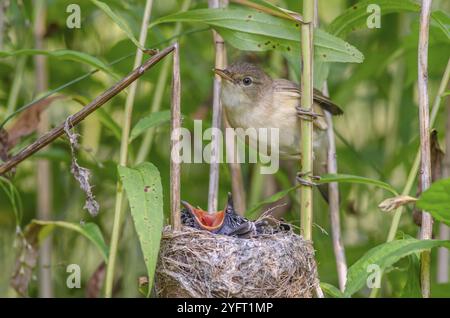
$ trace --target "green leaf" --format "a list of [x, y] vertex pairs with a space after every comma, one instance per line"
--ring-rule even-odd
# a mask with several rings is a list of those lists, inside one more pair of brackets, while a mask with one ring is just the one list
[[69, 229], [77, 232], [81, 234], [93, 243], [97, 247], [106, 263], [108, 260], [108, 248], [105, 242], [102, 234], [98, 226], [94, 223], [85, 223], [84, 225], [62, 221], [52, 221], [34, 220], [30, 223], [42, 226], [41, 227], [39, 236], [40, 240], [41, 240], [52, 231], [54, 227], [59, 227]]
[[360, 28], [367, 28], [367, 19], [373, 12], [367, 12], [368, 5], [375, 4], [380, 7], [380, 14], [384, 15], [397, 12], [419, 12], [420, 8], [419, 4], [412, 0], [363, 0], [365, 1], [360, 1], [346, 10], [340, 15], [334, 19], [327, 29], [330, 33], [340, 37], [344, 37], [353, 30]]
[[356, 183], [360, 184], [373, 185], [386, 190], [390, 192], [396, 196], [398, 195], [397, 191], [390, 185], [382, 181], [374, 179], [363, 177], [353, 175], [343, 174], [327, 174], [320, 177], [320, 181], [315, 182], [319, 184], [334, 182], [347, 183]]
[[420, 259], [416, 252], [408, 256], [409, 261], [409, 265], [407, 275], [407, 280], [405, 285], [402, 291], [401, 296], [403, 298], [422, 298], [420, 282]]
[[95, 0], [91, 0], [91, 2], [97, 6], [99, 8], [115, 22], [119, 27], [136, 46], [142, 50], [146, 49], [139, 43], [139, 42], [134, 35], [131, 29], [125, 20], [119, 15], [115, 13], [112, 10], [107, 4], [101, 1]]
[[15, 186], [12, 181], [5, 177], [1, 176], [0, 177], [0, 189], [2, 189], [8, 198], [12, 207], [15, 218], [17, 228], [21, 226], [21, 224], [23, 213], [23, 209], [22, 200], [19, 192]]
[[437, 220], [446, 224], [450, 226], [450, 179], [443, 179], [435, 182], [425, 191], [421, 195], [419, 199], [416, 203], [417, 207], [428, 212]]
[[158, 126], [164, 123], [169, 122], [171, 117], [170, 110], [166, 110], [164, 111], [163, 111], [152, 113], [140, 119], [138, 122], [133, 128], [130, 135], [130, 142], [132, 141], [144, 132], [150, 128], [157, 126]]
[[[149, 26], [151, 27], [161, 23], [174, 22], [194, 22], [207, 24], [217, 30], [227, 42], [238, 49], [255, 51], [278, 50], [298, 55], [300, 51], [300, 24], [294, 21], [270, 15], [262, 12], [244, 8], [232, 8], [227, 9], [200, 9], [187, 11], [162, 17]], [[361, 63], [364, 58], [362, 53], [345, 41], [326, 32], [320, 29], [315, 29], [314, 39], [315, 55], [317, 59], [326, 62], [348, 62]]]
[[328, 295], [334, 298], [345, 298], [346, 296], [337, 288], [333, 285], [324, 282], [320, 282], [320, 286], [323, 291]]
[[118, 170], [120, 178], [125, 188], [130, 205], [132, 217], [139, 239], [146, 266], [149, 279], [148, 296], [150, 295], [156, 267], [163, 225], [163, 195], [160, 175], [158, 169], [151, 163], [145, 162], [133, 168], [118, 166]]
[[245, 213], [245, 215], [249, 218], [254, 218], [255, 216], [254, 214], [264, 206], [264, 205], [269, 204], [275, 202], [279, 200], [290, 193], [291, 192], [295, 190], [301, 186], [301, 184], [294, 186], [285, 190], [276, 193], [263, 201], [260, 202]]
[[450, 241], [436, 240], [419, 240], [413, 238], [409, 239], [397, 240], [378, 245], [370, 250], [348, 269], [346, 288], [344, 294], [349, 297], [362, 288], [366, 283], [367, 278], [370, 273], [368, 270], [369, 265], [375, 264], [379, 266], [381, 271], [394, 264], [402, 258], [414, 253], [440, 246], [450, 248]]
[[432, 22], [438, 26], [446, 36], [450, 41], [450, 16], [445, 12], [441, 10], [439, 10], [431, 13]]
[[110, 74], [114, 75], [114, 73], [110, 67], [99, 59], [86, 53], [72, 50], [68, 50], [64, 49], [49, 51], [51, 50], [26, 49], [17, 50], [9, 52], [5, 51], [0, 51], [0, 58], [15, 56], [28, 55], [44, 55], [63, 59], [64, 60], [70, 60], [90, 65], [101, 70]]
[[450, 95], [450, 91], [445, 91], [441, 96], [443, 97], [448, 96]]

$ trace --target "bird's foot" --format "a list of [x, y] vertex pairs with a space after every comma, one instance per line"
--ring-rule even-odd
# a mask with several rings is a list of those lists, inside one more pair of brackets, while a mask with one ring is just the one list
[[[307, 186], [317, 186], [317, 183], [316, 183], [312, 181], [316, 181], [320, 180], [320, 176], [316, 176], [312, 175], [308, 172], [306, 173], [298, 172], [296, 178], [297, 182], [302, 185]], [[305, 178], [307, 177], [308, 179]]]
[[311, 109], [305, 109], [299, 106], [296, 107], [297, 115], [297, 116], [305, 120], [312, 121], [318, 118], [319, 117], [323, 117], [323, 115], [316, 113]]

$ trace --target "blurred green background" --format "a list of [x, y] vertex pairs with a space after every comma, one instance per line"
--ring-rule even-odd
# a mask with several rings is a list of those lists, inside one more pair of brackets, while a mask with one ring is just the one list
[[[331, 64], [328, 83], [331, 98], [344, 109], [345, 114], [334, 119], [337, 137], [338, 172], [374, 178], [390, 183], [401, 192], [418, 147], [417, 69], [418, 13], [397, 13], [383, 16], [381, 29], [363, 29], [352, 33], [345, 39], [360, 50], [366, 58], [362, 64]], [[66, 138], [60, 138], [49, 147], [22, 163], [17, 169], [13, 182], [19, 190], [23, 207], [22, 228], [37, 216], [37, 194], [42, 190], [36, 179], [36, 158], [48, 159], [51, 166], [52, 219], [78, 223], [92, 221], [99, 225], [108, 244], [111, 234], [117, 176], [116, 167], [119, 157], [120, 140], [105, 123], [105, 116], [121, 126], [126, 94], [121, 93], [105, 105], [103, 115], [96, 112], [78, 127], [81, 145], [78, 155], [81, 165], [91, 168], [93, 189], [100, 206], [100, 214], [94, 219], [83, 209], [84, 195], [70, 172], [70, 149]], [[112, 66], [115, 73], [122, 77], [132, 69], [135, 46], [109, 17], [88, 1], [77, 1], [81, 8], [81, 29], [66, 28], [66, 8], [73, 0], [48, 0], [45, 39], [46, 49], [69, 49], [87, 53], [107, 63], [128, 55], [126, 59]], [[183, 23], [180, 39], [183, 126], [193, 128], [193, 119], [204, 119], [203, 128], [209, 128], [211, 115], [214, 50], [211, 31], [204, 25]], [[362, 185], [341, 184], [341, 221], [348, 265], [352, 264], [370, 248], [385, 241], [392, 216], [379, 210], [377, 205], [390, 194], [379, 189]], [[68, 230], [56, 229], [53, 236], [51, 269], [54, 297], [84, 297], [86, 283], [101, 261], [101, 256], [92, 244], [84, 238]], [[12, 111], [37, 98], [35, 68], [32, 55], [0, 58], [0, 121]], [[131, 297], [139, 296], [137, 278], [145, 274], [145, 267], [128, 208], [118, 254], [118, 285], [114, 296]], [[35, 8], [32, 1], [2, 1], [4, 11], [2, 52], [34, 47], [33, 25]], [[9, 283], [16, 255], [15, 242], [16, 224], [10, 203], [4, 192], [0, 190], [0, 297], [16, 297]], [[313, 236], [321, 281], [337, 285], [336, 266], [332, 247], [328, 207], [316, 192]], [[282, 169], [274, 176], [260, 176], [256, 164], [242, 164], [248, 207], [290, 185], [297, 169], [294, 163], [282, 163]], [[183, 164], [182, 169], [182, 199], [206, 209], [209, 166], [205, 164]], [[434, 98], [449, 56], [450, 44], [437, 26], [430, 27], [429, 68], [430, 105]], [[157, 166], [161, 173], [164, 194], [165, 212], [169, 212], [169, 123], [158, 127], [150, 154], [145, 158]], [[296, 79], [297, 75], [279, 52], [271, 51], [261, 53], [243, 52], [228, 46], [228, 60], [249, 59], [259, 64], [272, 75]], [[72, 61], [48, 57], [48, 88], [53, 89], [89, 72], [92, 67]], [[59, 92], [69, 97], [80, 96], [88, 102], [117, 81], [108, 73], [98, 72]], [[157, 79], [163, 63], [159, 63], [139, 80], [133, 115], [133, 124], [149, 113]], [[139, 32], [145, 1], [111, 1], [107, 4], [124, 18], [136, 36]], [[408, 262], [407, 258], [389, 270], [382, 286], [382, 296], [398, 297], [408, 277]], [[319, 15], [321, 27], [325, 28], [337, 16], [358, 1], [346, 0], [319, 0]], [[51, 126], [58, 125], [70, 114], [80, 109], [80, 104], [69, 98], [53, 102], [46, 112]], [[164, 48], [173, 34], [174, 24], [159, 24], [149, 31], [146, 47]], [[180, 11], [182, 1], [155, 0], [150, 20]], [[299, 225], [299, 208], [291, 196], [283, 200], [285, 204], [274, 212], [277, 216]], [[67, 289], [66, 284], [66, 266], [73, 263], [81, 265], [82, 289]], [[220, 186], [219, 207], [223, 206], [231, 186], [228, 167], [225, 163], [220, 166]], [[412, 220], [412, 212], [409, 207], [402, 217], [400, 231], [416, 238], [419, 229]], [[432, 296], [450, 296], [450, 284], [435, 284], [436, 254], [433, 250]], [[445, 134], [445, 109], [443, 105], [435, 125], [442, 145]], [[300, 12], [301, 0], [272, 1], [285, 8]], [[160, 109], [165, 110], [170, 108], [170, 80], [168, 80]], [[130, 146], [131, 158], [135, 158], [143, 140], [139, 136]], [[435, 0], [432, 8], [450, 12], [450, 2]], [[30, 296], [38, 296], [38, 284], [36, 271], [30, 287]], [[21, 141], [13, 152], [37, 138], [34, 134]], [[207, 1], [192, 1], [191, 8], [207, 7]], [[363, 289], [357, 296], [366, 296], [369, 290]], [[11, 103], [11, 93], [18, 99]]]

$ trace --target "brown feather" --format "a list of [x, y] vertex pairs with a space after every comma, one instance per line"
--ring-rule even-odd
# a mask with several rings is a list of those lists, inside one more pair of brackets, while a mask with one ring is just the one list
[[[322, 94], [318, 89], [314, 89], [314, 94], [313, 98], [316, 103], [323, 109], [329, 112], [333, 115], [343, 115], [343, 110], [329, 99]], [[274, 90], [277, 92], [283, 92], [289, 94], [296, 95], [300, 100], [301, 94], [300, 89], [298, 85], [291, 81], [283, 79], [275, 79], [274, 82]]]

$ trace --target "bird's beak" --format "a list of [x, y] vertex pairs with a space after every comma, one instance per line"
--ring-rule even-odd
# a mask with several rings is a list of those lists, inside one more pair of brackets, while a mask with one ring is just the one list
[[230, 73], [229, 71], [215, 68], [212, 70], [218, 75], [224, 79], [230, 81], [230, 82], [234, 82], [233, 78], [232, 78]]
[[228, 195], [228, 199], [224, 209], [225, 212], [235, 213], [233, 201], [232, 196], [232, 195], [229, 191]]
[[217, 230], [221, 228], [223, 224], [225, 216], [225, 211], [220, 211], [212, 213], [208, 213], [208, 212], [203, 210], [194, 208], [194, 207], [185, 201], [181, 201], [181, 203], [189, 212], [194, 218], [196, 222], [200, 227], [204, 229], [212, 232]]

